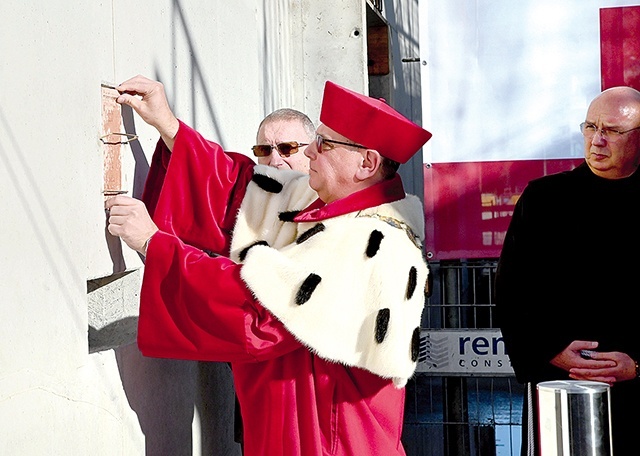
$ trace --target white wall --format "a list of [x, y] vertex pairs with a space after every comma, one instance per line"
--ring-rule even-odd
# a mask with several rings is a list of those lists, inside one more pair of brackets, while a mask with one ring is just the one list
[[[391, 30], [390, 42], [391, 52], [390, 63], [392, 67], [390, 104], [400, 112], [434, 134], [433, 127], [428, 120], [422, 116], [422, 90], [421, 75], [422, 67], [420, 57], [419, 37], [420, 32], [418, 0], [385, 0], [383, 11]], [[423, 150], [412, 157], [410, 161], [400, 167], [399, 173], [405, 185], [405, 190], [424, 199]]]
[[[101, 82], [118, 83], [139, 73], [163, 81], [177, 116], [229, 150], [249, 152], [259, 120], [272, 109], [288, 106], [306, 111], [317, 122], [323, 85], [326, 78], [363, 92], [367, 88], [365, 35], [364, 30], [365, 0], [318, 2], [310, 0], [139, 0], [26, 2], [18, 0], [0, 2], [0, 50], [0, 204], [2, 240], [0, 274], [0, 455], [146, 455], [240, 454], [231, 436], [233, 398], [228, 365], [143, 358], [134, 342], [138, 292], [143, 266], [140, 257], [106, 234], [102, 191], [104, 146], [99, 140], [102, 124]], [[123, 128], [140, 139], [122, 148], [125, 184], [130, 195], [139, 197], [157, 137], [156, 133], [125, 110]], [[89, 347], [88, 325], [100, 344]]]

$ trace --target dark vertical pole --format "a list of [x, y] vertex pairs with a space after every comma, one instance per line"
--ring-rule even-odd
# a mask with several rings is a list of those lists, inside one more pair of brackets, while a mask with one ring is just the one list
[[[443, 382], [443, 404], [445, 427], [445, 446], [446, 456], [470, 456], [470, 441], [468, 421], [468, 410], [466, 381], [464, 377], [444, 377]], [[456, 269], [450, 267], [444, 269], [445, 295], [444, 307], [446, 328], [460, 328], [460, 304], [459, 299], [460, 279]]]

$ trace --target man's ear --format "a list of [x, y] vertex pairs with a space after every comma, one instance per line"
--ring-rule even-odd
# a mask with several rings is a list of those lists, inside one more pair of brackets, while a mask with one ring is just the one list
[[377, 173], [381, 166], [382, 162], [382, 158], [380, 154], [375, 150], [371, 149], [366, 149], [362, 154], [362, 159], [359, 167], [356, 173], [356, 177], [360, 180], [365, 180], [373, 176]]

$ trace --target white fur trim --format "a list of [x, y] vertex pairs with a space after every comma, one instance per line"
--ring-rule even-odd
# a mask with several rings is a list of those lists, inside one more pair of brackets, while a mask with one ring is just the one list
[[[366, 369], [384, 378], [392, 378], [396, 387], [402, 387], [415, 371], [416, 363], [411, 360], [411, 346], [414, 330], [419, 327], [425, 299], [424, 292], [428, 271], [420, 249], [415, 246], [405, 231], [368, 215], [379, 214], [405, 222], [422, 241], [424, 224], [422, 206], [418, 198], [413, 197], [324, 221], [325, 229], [299, 244], [294, 243], [297, 236], [316, 224], [300, 224], [278, 221], [277, 212], [302, 209], [315, 199], [315, 195], [300, 187], [308, 186], [305, 178], [298, 175], [288, 180], [275, 173], [279, 180], [288, 184], [279, 195], [266, 193], [251, 183], [240, 212], [232, 246], [234, 255], [257, 240], [266, 240], [270, 246], [256, 245], [248, 251], [240, 274], [258, 300], [284, 324], [299, 340], [322, 358]], [[322, 279], [307, 302], [301, 305], [296, 303], [296, 294], [309, 274], [317, 274]], [[376, 319], [379, 311], [386, 308], [391, 312], [386, 338], [380, 344], [375, 341]], [[365, 254], [370, 236], [375, 229], [384, 235], [379, 250], [371, 259]], [[416, 271], [416, 287], [411, 299], [405, 299], [410, 270], [413, 266]]]

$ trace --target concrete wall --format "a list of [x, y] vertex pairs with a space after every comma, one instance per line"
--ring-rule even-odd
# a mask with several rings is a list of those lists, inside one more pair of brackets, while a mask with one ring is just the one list
[[[384, 17], [390, 28], [390, 63], [392, 70], [390, 81], [389, 98], [389, 103], [401, 113], [415, 122], [422, 125], [423, 121], [421, 99], [422, 95], [421, 78], [422, 65], [420, 61], [419, 38], [419, 18], [418, 0], [385, 0], [383, 9]], [[406, 192], [418, 195], [422, 200], [424, 195], [423, 154], [421, 151], [412, 157], [410, 161], [400, 167], [399, 172], [403, 180]], [[437, 135], [429, 124], [424, 123], [424, 128]]]
[[[140, 257], [106, 232], [104, 211], [105, 155], [113, 153], [120, 162], [121, 188], [134, 196], [140, 196], [157, 135], [130, 111], [117, 112], [115, 125], [105, 126], [105, 113], [111, 113], [102, 83], [114, 84], [140, 73], [163, 82], [176, 115], [228, 149], [249, 153], [258, 123], [265, 114], [284, 105], [301, 109], [317, 122], [323, 85], [326, 78], [363, 92], [367, 86], [364, 0], [333, 0], [327, 3], [308, 0], [139, 0], [27, 2], [10, 0], [0, 3], [0, 50], [0, 203], [2, 240], [0, 270], [0, 455], [146, 455], [239, 454], [239, 446], [233, 442], [233, 395], [230, 370], [225, 363], [203, 363], [143, 358], [135, 345], [138, 293], [144, 265]], [[106, 127], [139, 137], [126, 145], [105, 145], [100, 140]]]

